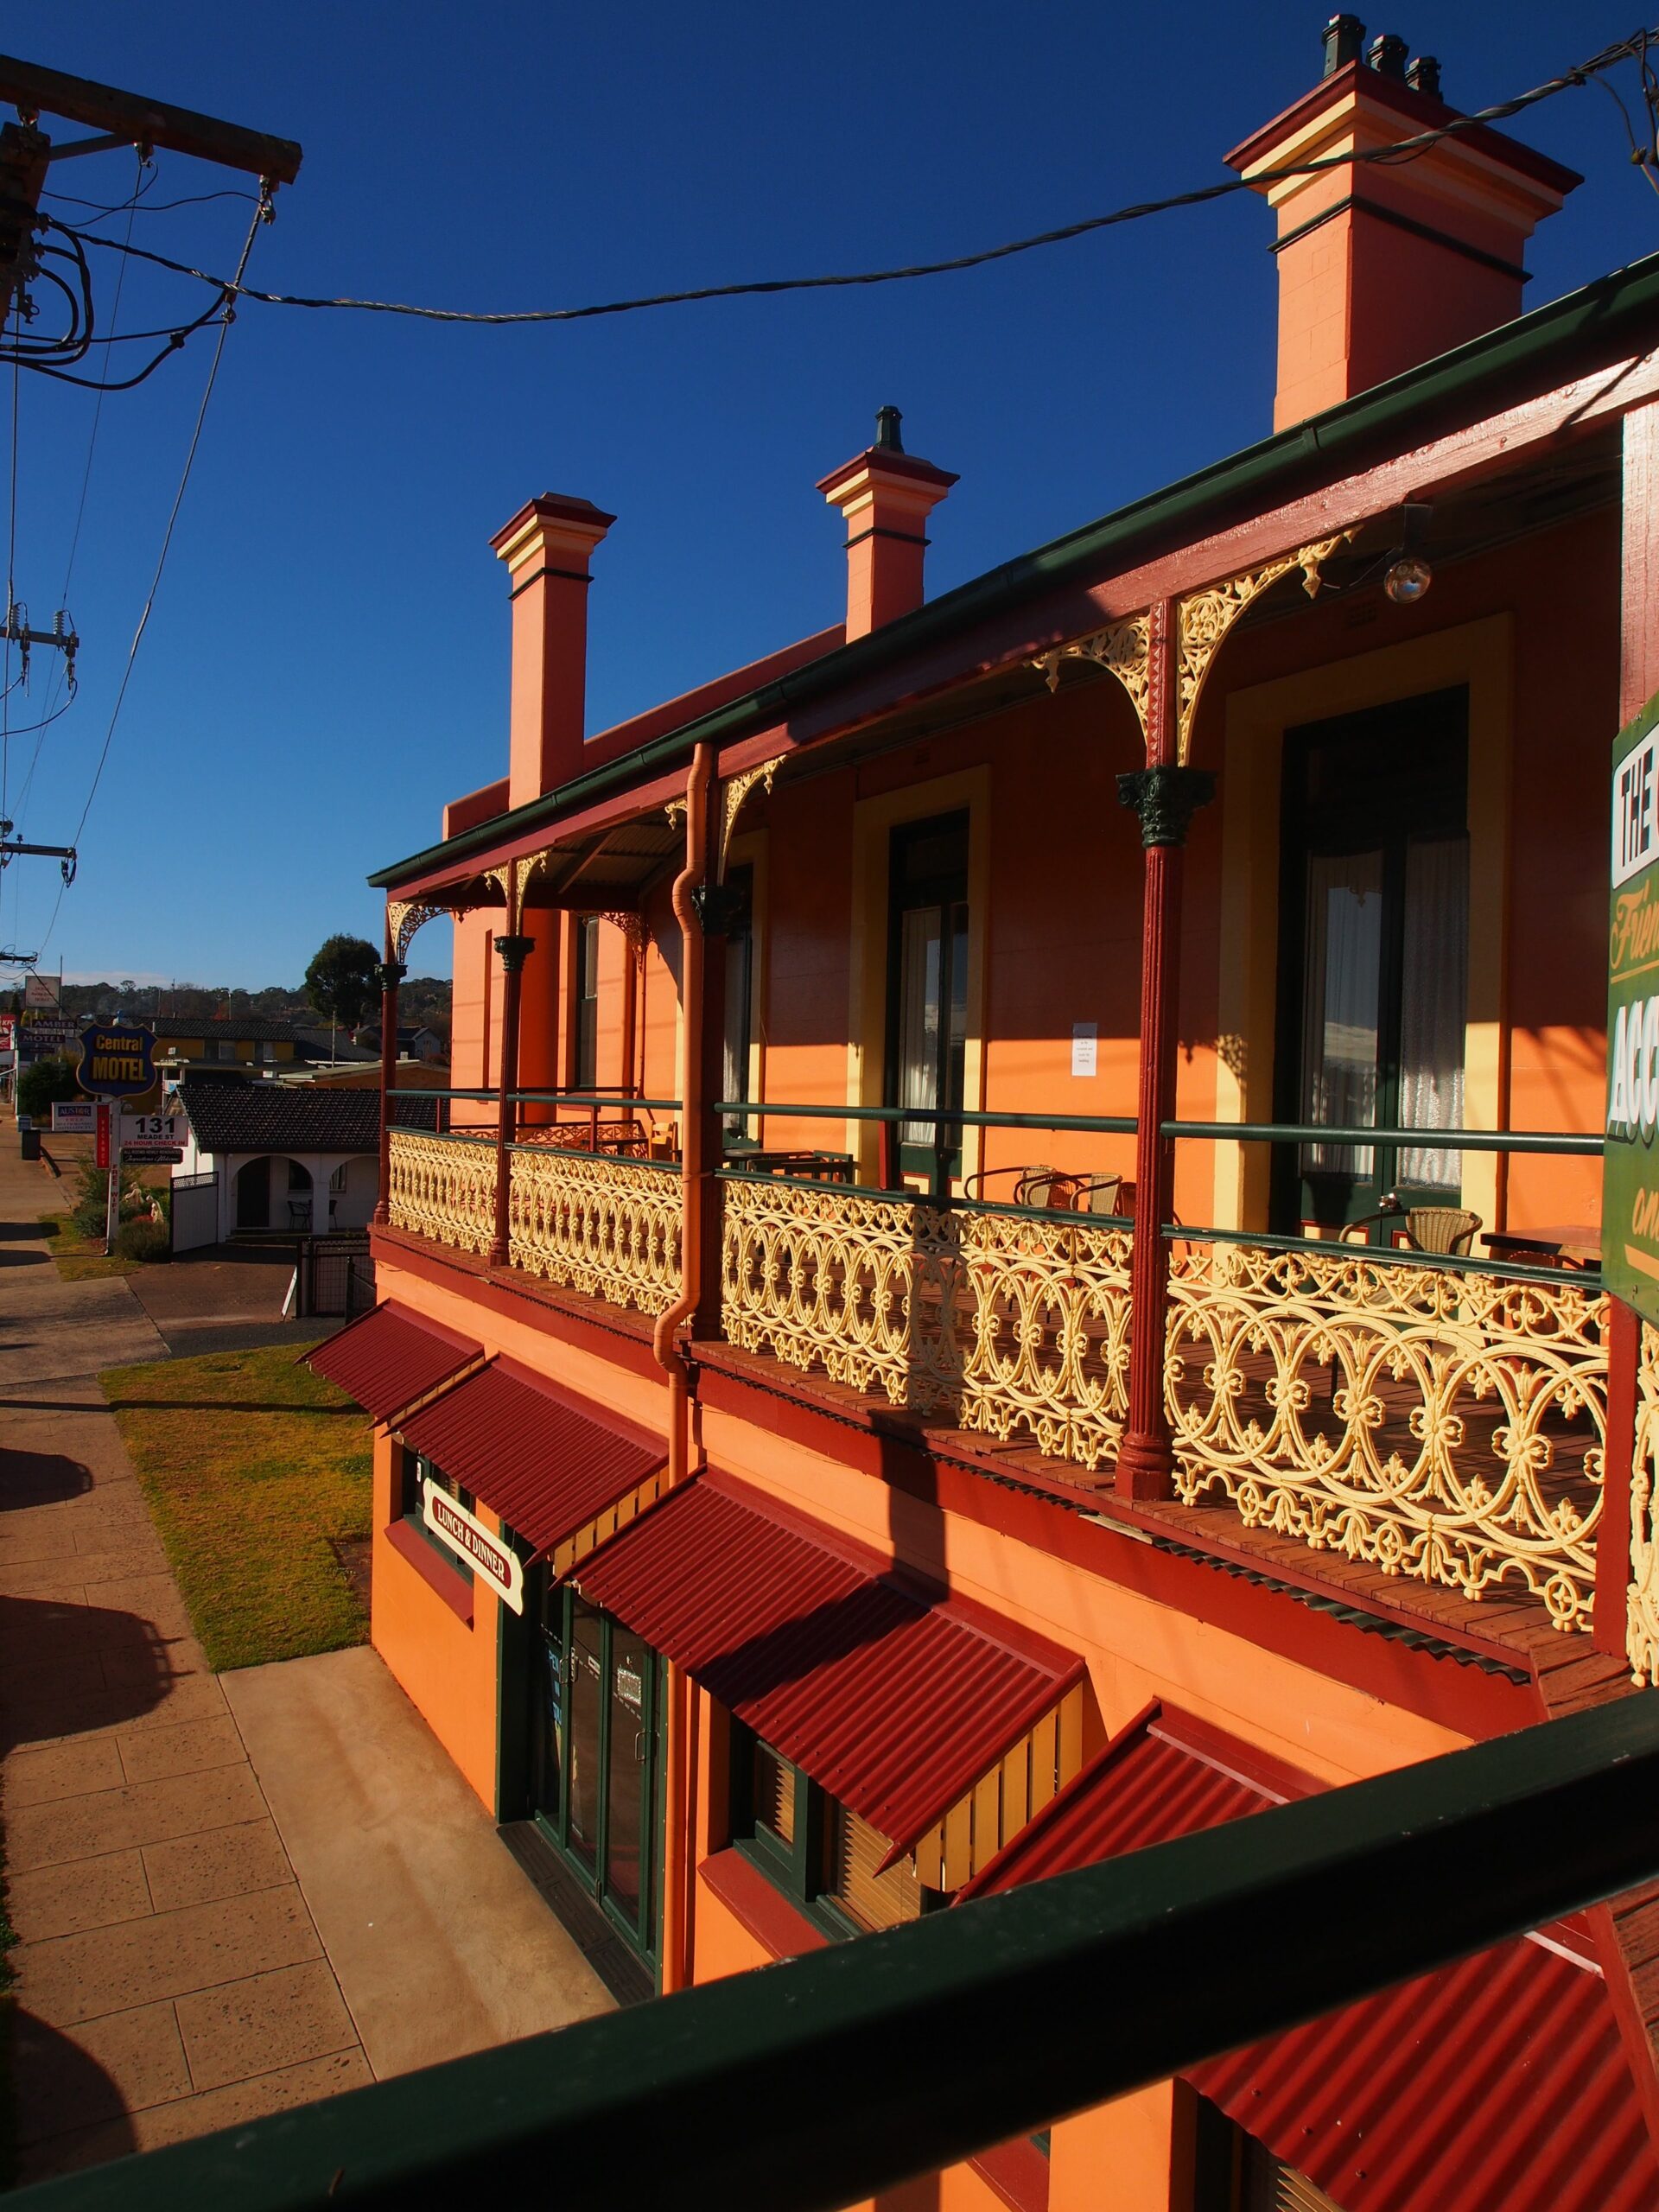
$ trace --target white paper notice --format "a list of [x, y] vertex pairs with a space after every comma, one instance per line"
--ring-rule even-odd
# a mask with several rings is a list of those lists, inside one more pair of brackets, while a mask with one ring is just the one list
[[1073, 1023], [1072, 1032], [1071, 1072], [1073, 1077], [1094, 1077], [1096, 1072], [1097, 1046], [1097, 1025], [1094, 1022]]

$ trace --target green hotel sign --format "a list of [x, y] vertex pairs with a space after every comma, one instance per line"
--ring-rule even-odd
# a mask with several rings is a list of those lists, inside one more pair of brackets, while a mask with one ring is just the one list
[[1649, 1320], [1659, 1323], [1659, 696], [1656, 697], [1615, 741], [1612, 779], [1608, 1032], [1608, 1080], [1603, 1201], [1603, 1274], [1608, 1287]]

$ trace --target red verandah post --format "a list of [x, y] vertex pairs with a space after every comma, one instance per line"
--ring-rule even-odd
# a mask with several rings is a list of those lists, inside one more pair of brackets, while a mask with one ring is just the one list
[[1173, 1144], [1160, 1133], [1174, 1111], [1182, 853], [1192, 814], [1214, 796], [1214, 776], [1178, 762], [1177, 607], [1167, 599], [1154, 605], [1149, 616], [1147, 768], [1118, 776], [1118, 798], [1140, 820], [1145, 861], [1135, 1225], [1131, 1264], [1131, 1328], [1128, 1416], [1116, 1466], [1115, 1489], [1124, 1497], [1158, 1498], [1170, 1494], [1173, 1454], [1164, 1400], [1169, 1248], [1160, 1231], [1173, 1211]]
[[516, 1132], [514, 1093], [517, 1087], [520, 1000], [524, 964], [536, 941], [518, 932], [519, 910], [515, 888], [509, 905], [510, 931], [493, 940], [504, 971], [501, 1050], [498, 1097], [493, 1224], [488, 1264], [503, 1268], [508, 1264], [510, 1246], [510, 1162], [507, 1150]]
[[378, 1164], [378, 1185], [372, 1220], [378, 1227], [388, 1224], [391, 1166], [391, 1138], [395, 1094], [399, 988], [407, 969], [395, 957], [396, 949], [388, 926], [385, 957], [378, 970], [382, 994], [381, 1101]]

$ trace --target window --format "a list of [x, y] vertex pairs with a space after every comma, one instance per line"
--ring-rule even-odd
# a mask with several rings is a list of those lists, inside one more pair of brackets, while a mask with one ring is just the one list
[[443, 1491], [468, 1512], [474, 1509], [474, 1495], [461, 1487], [429, 1459], [400, 1447], [402, 1495], [400, 1503], [403, 1518], [429, 1544], [446, 1565], [469, 1584], [474, 1580], [472, 1567], [428, 1526], [423, 1514], [423, 1487], [429, 1484]]
[[1295, 2168], [1281, 2159], [1209, 2100], [1200, 2095], [1196, 2098], [1193, 2212], [1341, 2212], [1335, 2201]]
[[736, 1846], [818, 1924], [838, 1937], [890, 1927], [917, 1918], [943, 1900], [920, 1884], [910, 1862], [902, 1859], [884, 1872], [878, 1871], [890, 1847], [889, 1840], [740, 1723], [732, 1721], [733, 1832]]
[[274, 1063], [276, 1058], [276, 1051], [274, 1042], [261, 1042], [257, 1048], [257, 1058], [263, 1063]]
[[575, 939], [575, 1042], [574, 1086], [579, 1090], [591, 1090], [597, 1084], [599, 917], [585, 916], [578, 918]]
[[237, 1058], [234, 1041], [219, 1039], [208, 1039], [203, 1044], [203, 1058], [214, 1062], [232, 1062]]
[[[963, 1097], [967, 1019], [969, 919], [967, 896], [969, 817], [963, 812], [902, 826], [893, 831], [890, 852], [887, 1104], [921, 1108], [960, 1107]], [[920, 1119], [899, 1125], [899, 1166], [904, 1173], [928, 1173], [940, 1187], [959, 1171], [959, 1128]]]

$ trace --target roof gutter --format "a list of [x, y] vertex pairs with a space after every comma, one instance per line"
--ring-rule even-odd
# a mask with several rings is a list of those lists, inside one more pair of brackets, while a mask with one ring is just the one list
[[1159, 550], [1215, 530], [1357, 469], [1397, 445], [1403, 429], [1413, 444], [1640, 349], [1659, 334], [1659, 253], [1612, 273], [1495, 331], [988, 572], [916, 610], [531, 802], [369, 876], [372, 887], [390, 888], [480, 854], [688, 760], [698, 744], [724, 745], [777, 721], [791, 709], [867, 676], [1057, 586], [1128, 567]]

